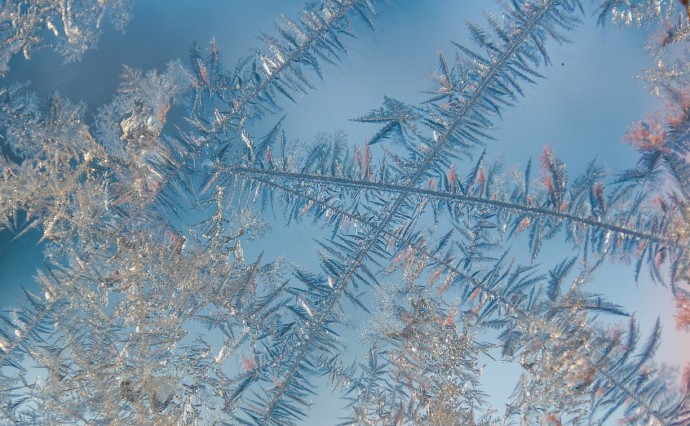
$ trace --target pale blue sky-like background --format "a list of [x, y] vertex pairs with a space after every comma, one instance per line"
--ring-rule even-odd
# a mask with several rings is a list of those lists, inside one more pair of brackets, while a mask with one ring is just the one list
[[[546, 143], [567, 163], [570, 176], [577, 176], [594, 157], [607, 164], [613, 173], [632, 166], [637, 158], [630, 146], [622, 143], [622, 137], [631, 122], [654, 110], [659, 104], [640, 81], [632, 78], [651, 62], [644, 50], [645, 32], [634, 29], [620, 29], [610, 24], [603, 28], [596, 26], [591, 2], [583, 0], [588, 11], [583, 25], [568, 34], [573, 43], [561, 46], [549, 44], [552, 67], [541, 70], [548, 77], [537, 84], [523, 86], [527, 98], [519, 99], [516, 107], [508, 108], [492, 133], [496, 140], [487, 143], [487, 153], [491, 158], [503, 157], [508, 166], [537, 157]], [[348, 121], [381, 105], [384, 95], [415, 104], [427, 97], [421, 92], [432, 87], [426, 76], [435, 69], [439, 49], [454, 58], [451, 40], [469, 47], [465, 19], [484, 24], [482, 9], [498, 10], [493, 1], [428, 0], [403, 0], [380, 6], [380, 16], [375, 20], [376, 30], [372, 32], [359, 23], [353, 25], [358, 38], [347, 41], [348, 52], [339, 66], [324, 65], [324, 81], [313, 80], [317, 89], [297, 99], [296, 105], [282, 99], [287, 114], [286, 127], [288, 139], [309, 143], [319, 131], [345, 130], [351, 143], [363, 144], [378, 128]], [[191, 43], [196, 40], [203, 49], [214, 36], [229, 69], [253, 47], [260, 47], [259, 32], [273, 32], [272, 21], [282, 13], [295, 18], [304, 5], [301, 1], [257, 0], [134, 0], [134, 16], [123, 36], [107, 25], [97, 49], [86, 52], [81, 62], [66, 64], [52, 49], [37, 50], [29, 61], [15, 56], [9, 75], [1, 84], [26, 79], [43, 100], [55, 89], [74, 101], [83, 100], [91, 112], [112, 99], [123, 65], [146, 69], [163, 69], [166, 63], [179, 57], [186, 63]], [[669, 291], [642, 279], [638, 286], [634, 283], [632, 266], [608, 265], [598, 273], [590, 291], [603, 293], [635, 313], [645, 335], [660, 314], [665, 328], [658, 359], [680, 364], [690, 359], [690, 335], [675, 331]], [[18, 284], [29, 284], [40, 259], [36, 254], [36, 233], [11, 242], [6, 235], [0, 235], [0, 306], [12, 306]], [[316, 269], [311, 223], [286, 229], [279, 218], [272, 230], [246, 250], [250, 256], [264, 249], [268, 255], [283, 255]], [[483, 389], [501, 402], [509, 395], [517, 377], [516, 370], [487, 366]], [[335, 424], [333, 402], [316, 401], [309, 424]], [[562, 237], [546, 245], [541, 261], [549, 268], [564, 257]], [[458, 170], [464, 175], [470, 166], [458, 163]], [[267, 126], [278, 118], [268, 117]]]

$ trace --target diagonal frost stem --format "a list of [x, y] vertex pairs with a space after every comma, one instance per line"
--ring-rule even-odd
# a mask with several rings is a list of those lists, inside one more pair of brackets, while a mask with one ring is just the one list
[[[299, 368], [303, 359], [308, 352], [314, 339], [321, 329], [326, 319], [333, 308], [340, 299], [341, 294], [386, 229], [408, 197], [409, 192], [402, 192], [390, 205], [382, 209], [384, 213], [379, 224], [374, 227], [363, 244], [359, 252], [348, 265], [346, 271], [335, 279], [334, 288], [314, 319], [310, 322], [305, 334], [304, 340], [294, 357], [292, 364], [280, 381], [272, 398], [265, 408], [263, 420], [271, 418], [278, 402], [284, 394], [290, 381]], [[409, 186], [414, 186], [435, 160], [441, 150], [450, 142], [453, 131], [461, 125], [474, 106], [491, 86], [491, 84], [507, 63], [524, 43], [529, 39], [533, 31], [542, 21], [550, 10], [560, 3], [556, 0], [547, 0], [537, 12], [532, 15], [524, 28], [511, 39], [507, 48], [493, 62], [472, 95], [461, 108], [453, 120], [439, 137], [431, 150], [417, 167], [416, 172], [409, 178]]]
[[[562, 339], [556, 336], [550, 322], [537, 321], [526, 311], [509, 299], [504, 298], [500, 293], [461, 271], [447, 260], [440, 257], [398, 234], [384, 229], [383, 233], [388, 237], [394, 239], [412, 249], [418, 254], [428, 257], [451, 273], [465, 277], [472, 285], [495, 300], [526, 323], [529, 328], [543, 332], [547, 339], [557, 343]], [[311, 197], [291, 188], [262, 177], [253, 177], [256, 181], [273, 187], [281, 191], [290, 193], [333, 210], [337, 213], [364, 226], [373, 227], [372, 223], [359, 215], [350, 213], [315, 197]], [[634, 400], [661, 424], [665, 424], [651, 407], [626, 386], [608, 373], [598, 363], [587, 356], [586, 358], [587, 363], [611, 383], [624, 392], [626, 396]]]
[[280, 62], [278, 66], [273, 69], [270, 74], [251, 90], [232, 103], [232, 108], [229, 112], [225, 113], [220, 112], [221, 116], [220, 122], [216, 124], [219, 131], [227, 125], [244, 110], [247, 105], [259, 96], [265, 90], [276, 82], [285, 71], [285, 70], [299, 62], [310, 50], [313, 44], [332, 30], [335, 24], [346, 16], [360, 4], [357, 0], [346, 0], [339, 3], [339, 7], [336, 13], [330, 14], [325, 22], [325, 24], [321, 26], [307, 38], [301, 42], [299, 46]]
[[[438, 191], [414, 187], [360, 180], [356, 180], [329, 176], [271, 170], [240, 166], [230, 166], [222, 170], [230, 174], [273, 177], [300, 182], [321, 185], [326, 184], [334, 187], [371, 190], [376, 191], [417, 195], [435, 200], [444, 200], [491, 207], [519, 212], [534, 215], [548, 216], [570, 222], [583, 224], [594, 228], [598, 228], [647, 241], [661, 244], [681, 250], [687, 251], [688, 247], [679, 244], [671, 240], [649, 233], [639, 231], [614, 224], [555, 210], [548, 210], [534, 206], [455, 193]], [[262, 180], [267, 184], [271, 180]]]

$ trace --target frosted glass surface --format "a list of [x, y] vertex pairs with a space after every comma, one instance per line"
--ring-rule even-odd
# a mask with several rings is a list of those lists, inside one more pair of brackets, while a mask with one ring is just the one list
[[689, 15], [684, 2], [665, 0], [536, 0], [503, 2], [326, 0], [305, 4], [297, 1], [9, 0], [0, 5], [0, 388], [0, 424], [373, 424], [413, 425], [520, 424], [689, 424], [690, 420], [690, 158]]

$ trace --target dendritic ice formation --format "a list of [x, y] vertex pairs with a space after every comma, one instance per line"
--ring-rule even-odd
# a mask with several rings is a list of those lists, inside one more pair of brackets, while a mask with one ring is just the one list
[[[24, 291], [17, 308], [0, 314], [0, 418], [3, 424], [296, 424], [309, 417], [317, 379], [327, 376], [345, 411], [337, 424], [446, 425], [493, 424], [605, 424], [686, 425], [690, 423], [690, 370], [654, 363], [662, 329], [657, 322], [649, 336], [641, 336], [635, 318], [617, 303], [590, 292], [601, 264], [622, 260], [634, 266], [634, 276], [649, 275], [676, 298], [678, 329], [690, 330], [690, 93], [687, 50], [690, 24], [679, 2], [605, 0], [588, 13], [579, 0], [502, 1], [500, 15], [488, 15], [488, 25], [469, 24], [475, 46], [458, 45], [452, 60], [440, 53], [426, 103], [410, 106], [391, 97], [355, 120], [379, 126], [366, 145], [353, 147], [342, 132], [323, 133], [311, 147], [291, 147], [280, 113], [283, 102], [296, 103], [338, 64], [356, 28], [375, 27], [375, 0], [323, 0], [293, 19], [282, 16], [273, 35], [261, 35], [266, 46], [227, 69], [214, 42], [205, 53], [194, 44], [188, 63], [173, 61], [161, 72], [126, 68], [117, 95], [87, 120], [84, 106], [54, 93], [45, 103], [20, 84], [0, 88], [0, 230], [18, 238], [29, 231], [41, 232], [45, 266], [36, 272], [42, 292]], [[583, 175], [569, 178], [565, 163], [547, 146], [534, 164], [508, 170], [487, 160], [480, 148], [491, 143], [492, 126], [506, 108], [519, 107], [523, 85], [539, 84], [541, 68], [550, 64], [548, 45], [562, 41], [592, 11], [603, 22], [656, 26], [648, 46], [658, 66], [645, 72], [654, 92], [667, 102], [665, 110], [632, 125], [626, 138], [639, 153], [638, 163], [614, 177], [594, 161]], [[55, 33], [58, 49], [70, 60], [94, 44], [103, 15], [122, 26], [128, 18], [129, 3], [110, 1], [9, 1], [1, 8], [0, 72], [5, 73], [11, 56], [44, 45], [45, 28]], [[310, 219], [328, 229], [330, 237], [315, 241], [321, 263], [311, 270], [284, 259], [247, 259], [241, 246], [266, 230], [265, 214], [289, 222]], [[495, 408], [483, 388], [482, 365], [489, 360], [514, 364], [521, 372], [507, 405]], [[358, 358], [344, 356], [344, 332], [352, 315], [364, 318]], [[572, 250], [556, 265], [539, 265], [543, 241], [561, 238]], [[168, 112], [183, 105], [187, 119], [174, 121]], [[529, 250], [524, 265], [513, 253]]]
[[105, 17], [120, 31], [124, 30], [130, 18], [131, 0], [8, 0], [3, 2], [0, 12], [0, 39], [2, 43], [0, 50], [0, 77], [9, 72], [9, 60], [20, 51], [27, 60], [34, 49], [49, 46], [55, 48], [68, 62], [79, 60], [85, 51], [96, 46], [101, 29], [102, 22]]

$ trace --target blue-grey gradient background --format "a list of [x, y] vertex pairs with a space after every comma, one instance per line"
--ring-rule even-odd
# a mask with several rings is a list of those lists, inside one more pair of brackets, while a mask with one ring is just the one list
[[[517, 107], [508, 108], [492, 134], [497, 139], [486, 144], [489, 158], [503, 157], [508, 166], [537, 157], [546, 143], [567, 163], [570, 176], [577, 176], [594, 157], [608, 164], [613, 173], [633, 165], [637, 157], [630, 147], [620, 142], [629, 124], [655, 109], [659, 104], [639, 80], [632, 78], [651, 62], [642, 47], [646, 36], [641, 30], [597, 27], [590, 2], [583, 2], [590, 7], [583, 26], [568, 34], [573, 44], [549, 45], [553, 66], [542, 71], [547, 78], [536, 85], [524, 85], [526, 98], [518, 100]], [[285, 98], [287, 136], [295, 142], [310, 143], [317, 132], [344, 129], [351, 143], [361, 144], [378, 129], [348, 120], [381, 106], [384, 94], [413, 104], [426, 98], [422, 91], [432, 87], [426, 77], [436, 66], [439, 49], [454, 57], [451, 40], [468, 46], [465, 19], [483, 24], [482, 9], [497, 10], [494, 1], [404, 0], [381, 6], [375, 33], [355, 22], [356, 39], [348, 40], [348, 53], [339, 67], [324, 65], [324, 81], [314, 80], [317, 90], [298, 98], [296, 106]], [[135, 0], [134, 17], [123, 36], [107, 24], [97, 50], [88, 51], [81, 62], [66, 64], [50, 48], [35, 52], [29, 62], [18, 56], [11, 63], [11, 71], [1, 84], [27, 79], [32, 82], [31, 88], [44, 100], [55, 89], [72, 100], [83, 100], [91, 113], [111, 99], [119, 83], [123, 65], [146, 69], [163, 69], [167, 62], [180, 57], [186, 63], [191, 42], [196, 40], [203, 49], [214, 36], [229, 69], [258, 42], [259, 32], [273, 32], [272, 21], [282, 13], [295, 18], [303, 6], [301, 1], [255, 0]], [[632, 266], [608, 265], [600, 271], [590, 290], [600, 292], [634, 312], [646, 333], [660, 314], [664, 327], [659, 360], [681, 365], [690, 359], [690, 335], [675, 330], [670, 292], [643, 279], [638, 286], [634, 283]], [[18, 285], [32, 286], [32, 275], [41, 262], [36, 242], [40, 235], [35, 232], [13, 242], [7, 233], [0, 234], [0, 307], [13, 306]], [[284, 256], [316, 269], [312, 226], [308, 224], [286, 228], [280, 219], [264, 237], [247, 245], [248, 258], [264, 249], [267, 256]], [[520, 372], [513, 366], [486, 364], [484, 388], [500, 411]], [[329, 389], [324, 386], [307, 424], [333, 424], [342, 402], [331, 398]], [[568, 249], [560, 239], [546, 244], [541, 261], [548, 267], [563, 259]], [[464, 175], [470, 166], [458, 163], [457, 168]]]

